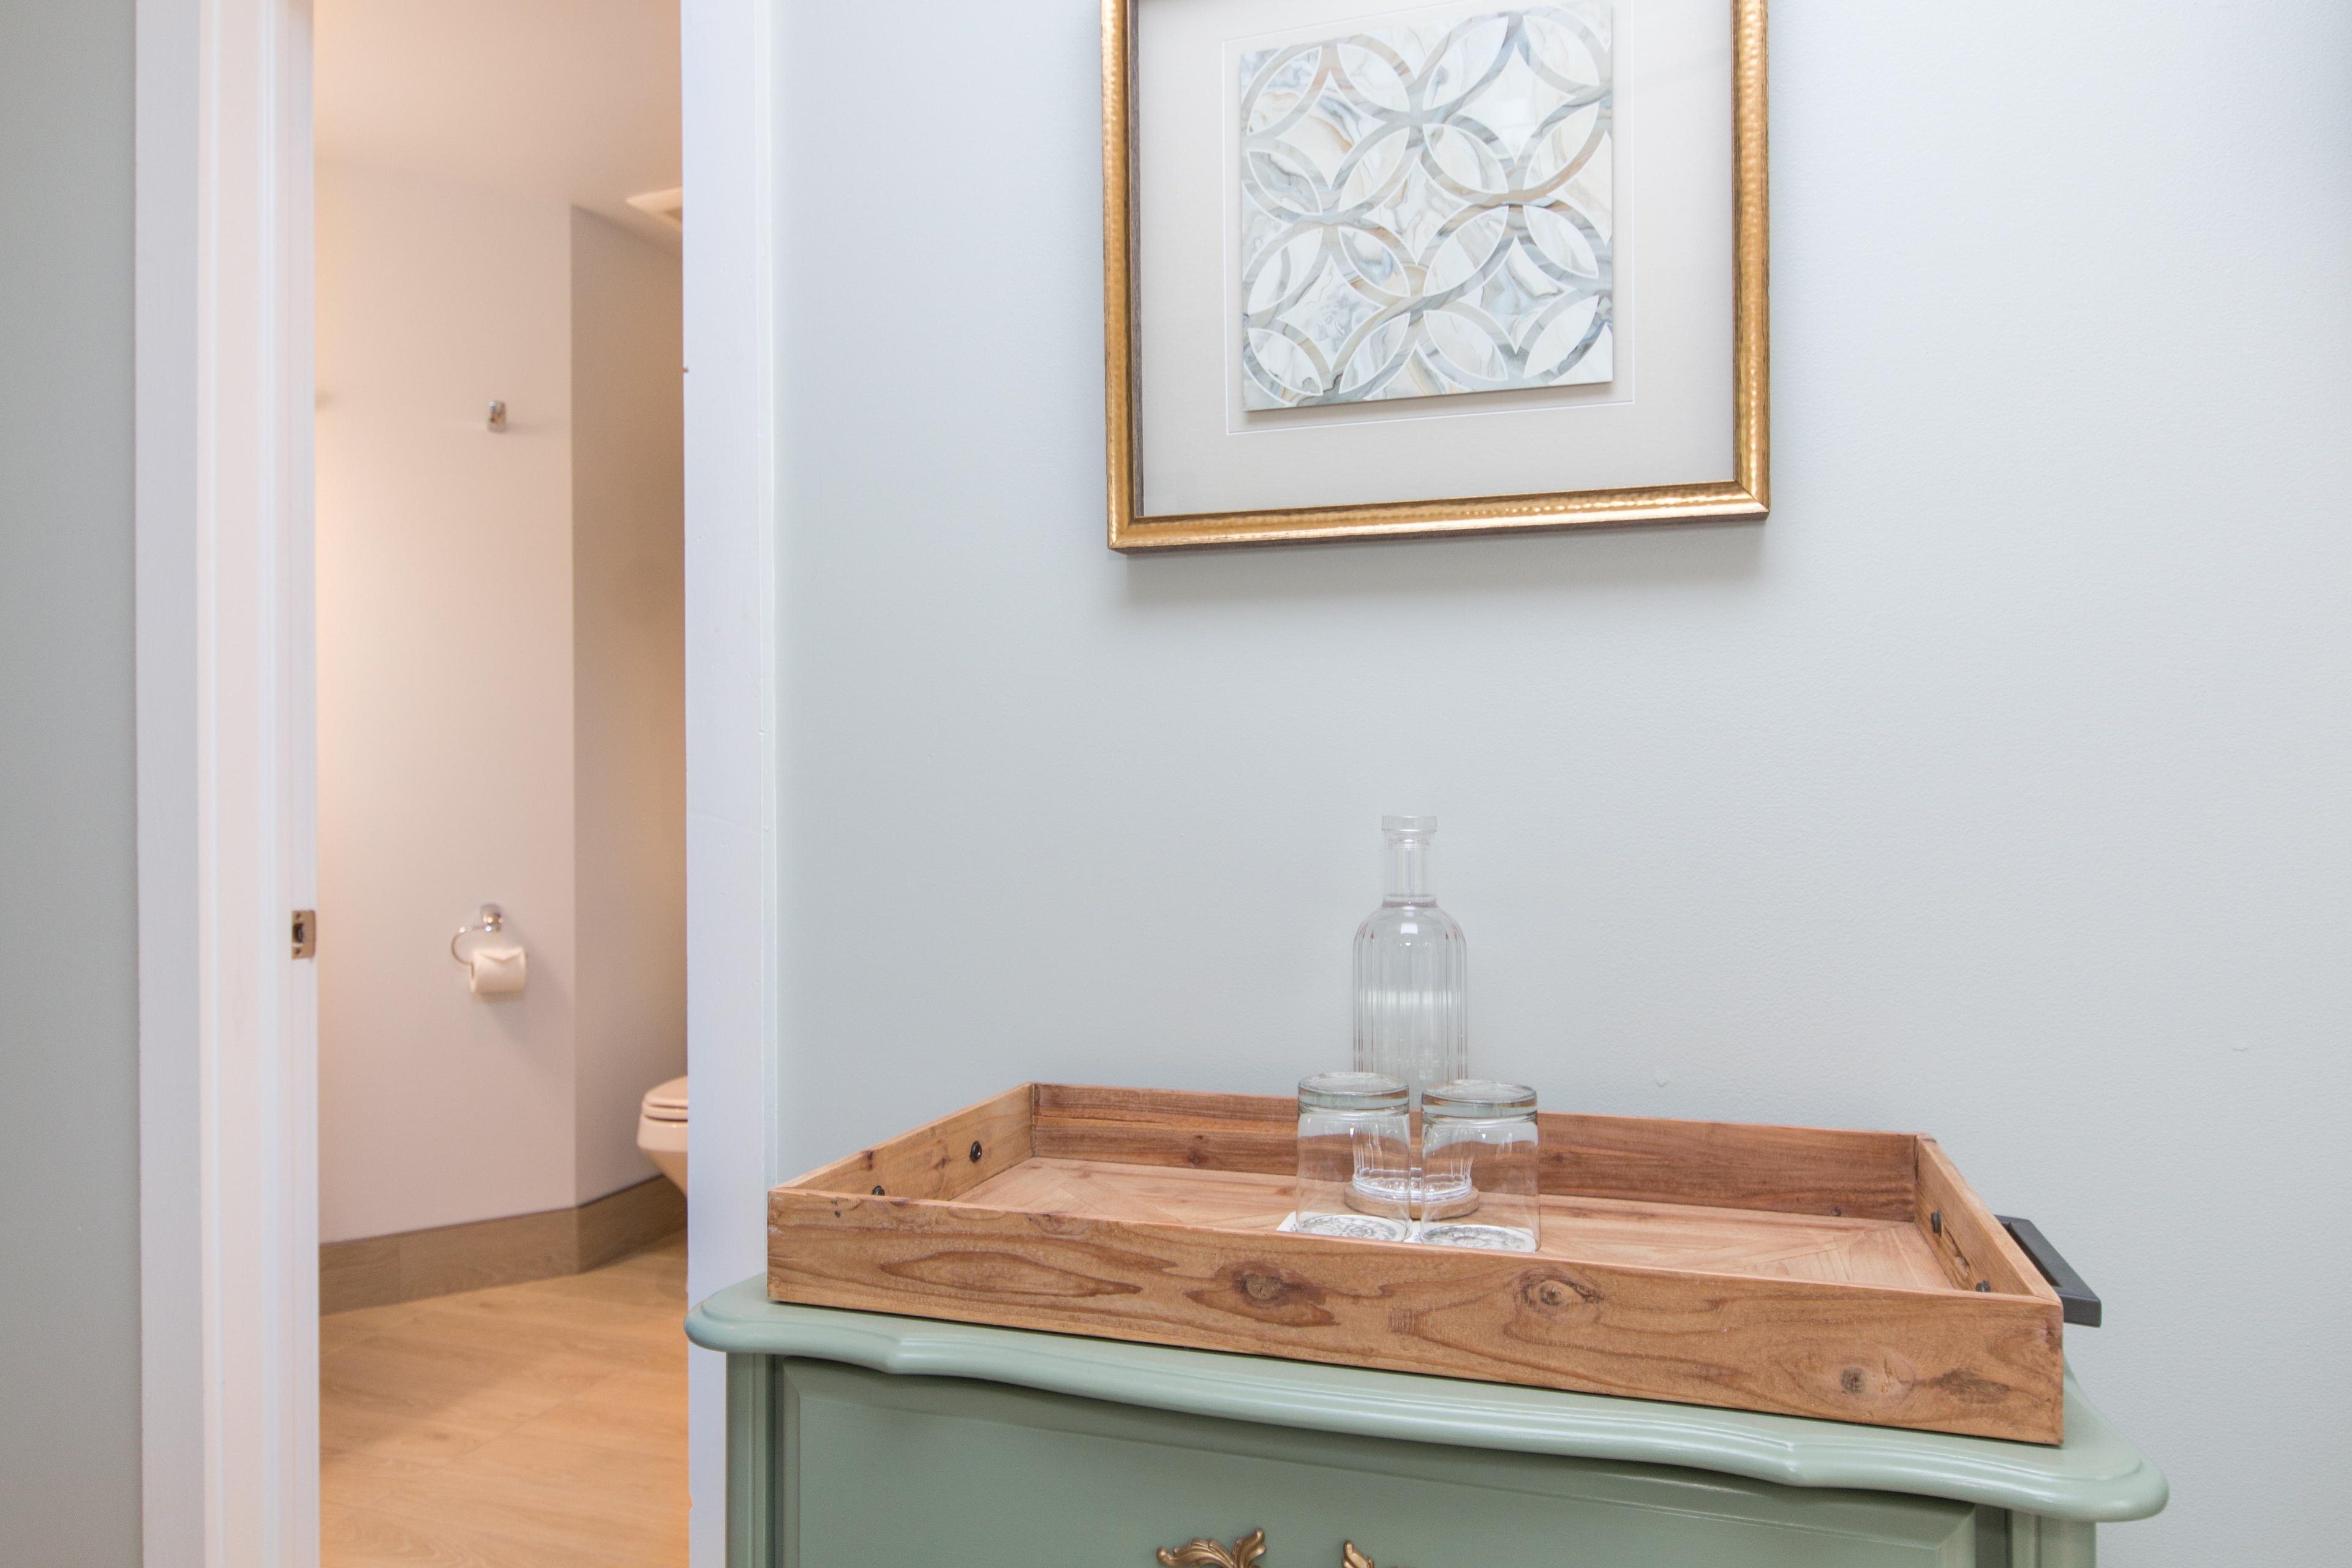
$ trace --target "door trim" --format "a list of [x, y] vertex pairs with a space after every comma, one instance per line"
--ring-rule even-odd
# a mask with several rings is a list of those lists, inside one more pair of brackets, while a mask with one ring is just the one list
[[[779, 725], [777, 378], [780, 331], [774, 249], [779, 124], [772, 88], [779, 8], [770, 0], [684, 0], [682, 7], [685, 362], [685, 564], [689, 1074], [693, 1081], [688, 1297], [698, 1300], [765, 1268], [765, 1189], [775, 1182], [780, 1062]], [[726, 1562], [727, 1379], [724, 1356], [695, 1349], [689, 1359], [689, 1489], [694, 1497], [690, 1561], [699, 1568]]]
[[156, 1568], [273, 1568], [318, 1561], [315, 986], [311, 965], [291, 958], [290, 910], [313, 907], [310, 15], [304, 0], [137, 0], [135, 16], [134, 374], [134, 608], [138, 845], [143, 1561]]

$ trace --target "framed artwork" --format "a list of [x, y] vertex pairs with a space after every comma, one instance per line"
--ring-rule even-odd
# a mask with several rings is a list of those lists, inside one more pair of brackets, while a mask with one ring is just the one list
[[1103, 0], [1105, 291], [1109, 545], [1123, 552], [1760, 518], [1769, 506], [1766, 0], [1475, 0], [1378, 10], [1380, 0]]

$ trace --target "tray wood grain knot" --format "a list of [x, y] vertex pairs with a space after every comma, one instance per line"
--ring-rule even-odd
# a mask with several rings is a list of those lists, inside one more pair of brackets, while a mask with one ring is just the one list
[[2063, 1441], [2063, 1317], [2057, 1296], [1931, 1138], [1914, 1134], [1545, 1113], [1538, 1117], [1541, 1244], [1532, 1256], [1281, 1233], [1296, 1163], [1296, 1106], [1289, 1099], [1031, 1083], [842, 1160], [771, 1191], [769, 1292], [772, 1300], [2049, 1444]]

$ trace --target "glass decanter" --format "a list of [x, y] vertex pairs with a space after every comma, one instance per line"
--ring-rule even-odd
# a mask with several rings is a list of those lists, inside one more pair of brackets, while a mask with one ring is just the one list
[[1469, 1076], [1466, 942], [1459, 925], [1439, 907], [1429, 887], [1428, 855], [1438, 823], [1434, 817], [1386, 816], [1381, 825], [1387, 840], [1386, 891], [1381, 905], [1360, 924], [1354, 942], [1354, 1065], [1358, 1071], [1388, 1074], [1408, 1083], [1415, 1137], [1409, 1164], [1401, 1170], [1365, 1170], [1355, 1180], [1368, 1212], [1389, 1213], [1402, 1200], [1424, 1215], [1447, 1213], [1472, 1198], [1468, 1189], [1437, 1192], [1423, 1182], [1417, 1151], [1421, 1100], [1424, 1086]]

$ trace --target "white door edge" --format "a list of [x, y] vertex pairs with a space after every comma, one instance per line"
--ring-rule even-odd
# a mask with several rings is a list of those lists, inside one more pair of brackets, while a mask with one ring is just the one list
[[143, 1560], [150, 1565], [307, 1565], [318, 1561], [314, 984], [311, 965], [290, 958], [289, 913], [313, 905], [310, 496], [311, 387], [309, 17], [301, 0], [137, 0], [136, 28], [134, 636], [136, 640]]
[[[772, 87], [775, 15], [769, 0], [685, 0], [682, 7], [686, 465], [686, 605], [689, 1075], [692, 1080], [689, 1297], [696, 1300], [764, 1269], [765, 1189], [774, 1182], [779, 945], [775, 373], [778, 358], [773, 251], [776, 125]], [[726, 1417], [723, 1357], [696, 1351], [689, 1373], [689, 1485], [694, 1500], [690, 1563], [718, 1568], [727, 1561], [724, 1508]]]

